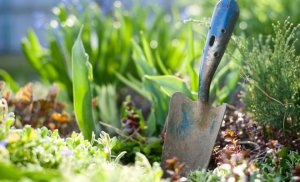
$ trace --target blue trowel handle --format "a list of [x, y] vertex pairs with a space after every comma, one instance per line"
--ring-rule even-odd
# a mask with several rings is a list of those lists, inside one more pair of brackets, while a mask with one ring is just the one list
[[201, 102], [209, 102], [209, 95], [210, 85], [214, 74], [225, 51], [227, 45], [229, 41], [234, 28], [234, 26], [238, 18], [239, 14], [239, 9], [237, 4], [235, 0], [220, 0], [215, 7], [212, 18], [207, 38], [202, 57], [200, 72], [200, 82], [199, 84], [200, 88], [198, 92], [198, 97]]

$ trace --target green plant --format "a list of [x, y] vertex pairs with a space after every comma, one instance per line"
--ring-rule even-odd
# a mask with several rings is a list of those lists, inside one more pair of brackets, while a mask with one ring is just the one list
[[[124, 152], [117, 156], [112, 156], [106, 159], [107, 153], [106, 143], [110, 144], [112, 141], [110, 140], [103, 142], [99, 140], [92, 140], [95, 144], [91, 143], [83, 139], [82, 134], [72, 134], [71, 138], [64, 139], [59, 137], [57, 132], [52, 133], [45, 128], [35, 130], [25, 126], [25, 128], [20, 130], [9, 129], [5, 136], [1, 138], [0, 152], [0, 180], [17, 181], [26, 179], [30, 181], [35, 181], [39, 180], [44, 181], [72, 181], [76, 179], [81, 179], [85, 181], [93, 181], [100, 178], [103, 181], [122, 181], [127, 178], [130, 181], [160, 181], [162, 175], [162, 171], [156, 162], [152, 167], [147, 159], [140, 153], [136, 154], [135, 164], [131, 166], [123, 166], [117, 162], [124, 154]], [[4, 124], [0, 123], [0, 128], [2, 128]]]
[[[85, 138], [90, 140], [94, 137], [92, 133], [99, 133], [98, 123], [95, 123], [93, 116], [91, 87], [92, 85], [92, 67], [89, 62], [87, 54], [86, 54], [80, 37], [81, 33], [80, 31], [78, 38], [74, 44], [72, 52], [72, 68], [74, 99], [74, 106], [76, 118], [80, 129], [85, 137]], [[137, 112], [135, 108], [129, 107], [127, 104], [122, 110], [122, 117], [124, 117], [121, 122], [123, 130], [132, 130], [132, 132], [128, 133], [119, 132], [119, 128], [115, 127], [120, 125], [120, 123], [113, 123], [114, 125], [105, 124], [105, 122], [101, 123], [105, 126], [109, 126], [108, 131], [111, 131], [126, 137], [126, 135], [133, 138], [132, 143], [128, 142], [120, 145], [122, 150], [128, 146], [135, 146], [143, 150], [137, 152], [142, 152], [149, 156], [153, 155], [151, 150], [157, 151], [160, 157], [161, 149], [160, 140], [157, 138], [148, 138], [141, 136], [145, 134], [145, 128], [149, 127], [143, 122], [143, 117], [141, 112]], [[99, 102], [99, 107], [102, 114], [102, 118], [106, 118], [110, 121], [109, 114], [117, 114], [115, 113], [108, 113], [110, 112], [102, 113], [104, 109], [105, 112], [105, 107], [113, 107], [113, 109], [107, 109], [115, 111], [116, 107], [114, 102], [115, 92], [114, 94], [115, 88], [108, 86], [106, 87], [102, 86], [97, 88], [96, 90], [102, 93], [98, 95], [103, 98], [99, 100], [107, 100], [103, 103]], [[109, 135], [101, 134], [101, 143], [107, 148], [112, 148], [109, 144], [105, 144], [107, 139], [109, 139]], [[124, 128], [126, 122], [131, 122], [127, 128]], [[111, 155], [111, 152], [107, 152], [108, 159]], [[129, 128], [134, 125], [138, 128]], [[113, 142], [112, 146], [116, 145], [116, 142]], [[138, 122], [134, 124], [133, 123], [133, 122]], [[116, 130], [117, 132], [113, 131]]]
[[[152, 109], [147, 121], [148, 126], [147, 131], [149, 135], [156, 134], [156, 135], [162, 130], [168, 112], [169, 102], [172, 95], [176, 92], [183, 92], [188, 97], [192, 99], [197, 99], [198, 83], [199, 78], [196, 70], [199, 64], [196, 60], [199, 60], [199, 55], [195, 52], [202, 49], [202, 41], [199, 37], [195, 38], [194, 33], [190, 26], [189, 34], [186, 45], [184, 49], [186, 53], [177, 67], [173, 70], [167, 69], [160, 57], [155, 55], [149, 47], [149, 43], [143, 35], [141, 35], [144, 43], [140, 46], [133, 40], [133, 56], [135, 65], [140, 79], [138, 80], [129, 74], [127, 78], [120, 74], [117, 74], [118, 78], [137, 92], [149, 100], [152, 104]], [[219, 104], [225, 102], [229, 102], [237, 86], [240, 76], [240, 70], [237, 62], [240, 62], [240, 53], [236, 46], [237, 45], [231, 45], [228, 52], [217, 71], [211, 87], [211, 97], [215, 104]], [[158, 69], [166, 71], [160, 72], [159, 73]]]
[[243, 56], [245, 60], [244, 75], [245, 73], [246, 84], [244, 85], [245, 91], [243, 98], [249, 111], [252, 112], [259, 122], [283, 129], [285, 132], [298, 131], [300, 127], [300, 86], [299, 82], [300, 70], [300, 56], [296, 54], [294, 46], [297, 40], [296, 35], [299, 29], [299, 25], [295, 26], [287, 20], [283, 23], [278, 23], [274, 26], [275, 36], [264, 39], [261, 36], [257, 41], [253, 41], [253, 48], [249, 51], [245, 49]]
[[114, 85], [108, 84], [110, 85], [95, 86], [95, 95], [97, 95], [96, 100], [96, 110], [95, 114], [98, 114], [101, 119], [101, 121], [108, 123], [113, 126], [117, 128], [121, 127], [120, 126], [120, 122], [119, 111], [117, 104], [118, 95], [116, 86]]
[[[32, 29], [28, 31], [27, 37], [22, 40], [22, 49], [29, 63], [39, 74], [42, 80], [47, 83], [57, 82], [67, 92], [70, 101], [73, 101], [71, 60], [72, 54], [71, 50], [73, 44], [77, 37], [80, 27], [84, 24], [81, 36], [83, 44], [93, 68], [93, 74], [96, 91], [94, 90], [98, 97], [98, 109], [99, 113], [95, 114], [102, 121], [118, 127], [119, 123], [118, 111], [116, 107], [117, 99], [123, 86], [115, 75], [117, 71], [121, 76], [130, 73], [133, 78], [139, 80], [140, 78], [134, 65], [132, 55], [134, 47], [131, 40], [134, 39], [145, 48], [147, 57], [153, 60], [152, 67], [156, 67], [157, 73], [162, 73], [175, 72], [183, 66], [182, 61], [188, 52], [184, 52], [186, 44], [186, 38], [191, 35], [189, 26], [180, 22], [176, 10], [174, 10], [174, 17], [162, 11], [158, 6], [145, 7], [141, 8], [137, 3], [132, 9], [126, 9], [116, 3], [112, 11], [104, 15], [101, 9], [92, 1], [81, 1], [77, 4], [59, 5], [53, 9], [55, 16], [49, 23], [49, 33], [47, 37], [47, 47], [43, 47]], [[195, 45], [189, 52], [198, 49], [197, 45], [203, 43], [200, 41], [193, 44], [190, 39], [189, 43]], [[106, 103], [110, 103], [110, 107], [105, 110], [102, 106]], [[194, 54], [190, 54], [190, 59], [193, 59]], [[108, 94], [108, 88], [113, 92]], [[83, 9], [78, 9], [79, 5]], [[114, 114], [110, 117], [108, 114]]]
[[198, 171], [191, 172], [188, 177], [188, 181], [193, 182], [200, 182], [204, 181], [211, 182], [215, 182], [220, 181], [220, 177], [215, 174], [211, 171], [201, 170], [196, 170]]
[[124, 181], [125, 178], [131, 181], [161, 181], [162, 171], [158, 163], [154, 163], [152, 167], [146, 157], [140, 153], [136, 153], [135, 162], [132, 166], [123, 166], [118, 161], [125, 155], [124, 151], [117, 155], [112, 155], [114, 147], [117, 141], [116, 138], [110, 138], [107, 133], [102, 132], [99, 138], [95, 140], [95, 134], [90, 141], [85, 140], [82, 134], [74, 133], [68, 138], [61, 138], [56, 129], [53, 133], [45, 127], [36, 129], [26, 126], [21, 129], [16, 129], [11, 127], [15, 119], [13, 113], [8, 113], [7, 104], [1, 97], [0, 108], [0, 180], [5, 181], [73, 181], [79, 179], [85, 181], [93, 181], [101, 179], [101, 181]]
[[[57, 82], [61, 84], [64, 89], [66, 89], [70, 99], [72, 100], [71, 79], [71, 52], [72, 46], [77, 37], [80, 27], [84, 25], [81, 37], [85, 48], [90, 58], [96, 85], [100, 85], [111, 84], [118, 85], [118, 80], [115, 75], [117, 69], [120, 74], [129, 72], [136, 76], [136, 71], [132, 61], [132, 48], [131, 39], [139, 37], [142, 30], [147, 38], [152, 40], [151, 46], [156, 48], [157, 52], [163, 59], [166, 57], [182, 57], [181, 47], [185, 45], [181, 43], [184, 38], [184, 32], [185, 28], [181, 26], [173, 30], [176, 25], [171, 24], [171, 20], [170, 15], [164, 13], [158, 6], [145, 7], [141, 8], [138, 3], [131, 9], [125, 9], [120, 3], [116, 3], [112, 11], [106, 14], [103, 11], [94, 1], [81, 1], [77, 4], [72, 2], [67, 5], [59, 5], [53, 9], [55, 16], [48, 24], [49, 33], [47, 37], [47, 47], [42, 47], [39, 41], [33, 30], [29, 30], [26, 38], [22, 39], [22, 49], [30, 65], [37, 71], [44, 82]], [[165, 62], [168, 68], [172, 68], [179, 64], [180, 58], [176, 60]], [[168, 45], [173, 40], [178, 44], [178, 47]], [[174, 35], [181, 35], [180, 39], [176, 39]], [[80, 10], [77, 6], [81, 6]], [[164, 26], [167, 24], [171, 26]]]
[[[162, 153], [162, 144], [160, 138], [153, 136], [148, 136], [147, 129], [149, 127], [145, 121], [140, 109], [139, 111], [130, 98], [131, 97], [127, 97], [122, 106], [121, 111], [121, 128], [111, 128], [119, 135], [119, 139], [115, 146], [114, 151], [118, 153], [122, 151], [126, 151], [127, 153], [125, 157], [121, 161], [126, 164], [134, 162], [135, 153], [139, 152], [145, 155], [150, 162], [154, 162], [159, 161]], [[105, 127], [108, 124], [103, 123]]]
[[11, 77], [9, 73], [2, 69], [0, 69], [0, 77], [2, 77], [4, 81], [8, 84], [12, 91], [16, 92], [19, 88], [18, 83], [17, 85], [17, 81], [16, 83], [15, 80]]
[[[292, 170], [299, 164], [300, 164], [300, 155], [298, 152], [292, 151], [288, 151], [284, 148], [279, 150], [278, 150], [275, 155], [276, 155], [275, 157], [272, 153], [274, 152], [269, 152], [264, 161], [257, 166], [261, 169], [262, 178], [266, 180], [267, 181], [274, 181], [272, 180], [279, 181], [291, 181], [293, 178]], [[269, 150], [274, 150], [270, 148], [269, 148]]]
[[74, 108], [77, 121], [79, 127], [85, 138], [91, 140], [93, 132], [97, 134], [99, 131], [100, 127], [95, 121], [93, 116], [92, 103], [92, 91], [91, 85], [93, 78], [92, 66], [88, 60], [88, 56], [85, 51], [82, 43], [81, 38], [82, 28], [78, 35], [78, 37], [73, 46], [72, 51], [72, 76], [73, 86], [74, 104]]

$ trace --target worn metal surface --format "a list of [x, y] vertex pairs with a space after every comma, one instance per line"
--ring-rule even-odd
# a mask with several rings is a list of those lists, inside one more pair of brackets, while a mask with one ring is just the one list
[[203, 104], [198, 101], [192, 101], [181, 93], [178, 92], [173, 95], [170, 104], [170, 109], [167, 120], [166, 127], [166, 134], [164, 144], [162, 160], [162, 165], [165, 166], [165, 160], [174, 156], [178, 157], [178, 160], [186, 164], [181, 174], [186, 174], [190, 170], [194, 170], [198, 168], [206, 168], [208, 164], [215, 141], [226, 109], [226, 104], [216, 107], [214, 107], [209, 104]]
[[166, 122], [166, 134], [163, 148], [162, 163], [163, 167], [165, 164], [165, 160], [170, 158], [175, 157], [181, 162], [186, 164], [181, 174], [187, 174], [188, 171], [200, 168], [206, 168], [210, 159], [211, 154], [226, 108], [226, 104], [214, 108], [209, 101], [209, 91], [211, 82], [214, 74], [224, 53], [231, 36], [235, 24], [239, 14], [239, 10], [235, 0], [220, 0], [216, 6], [214, 11], [203, 54], [200, 72], [200, 87], [197, 101], [193, 101], [186, 97], [181, 93], [175, 93], [172, 97], [170, 103], [168, 116]]

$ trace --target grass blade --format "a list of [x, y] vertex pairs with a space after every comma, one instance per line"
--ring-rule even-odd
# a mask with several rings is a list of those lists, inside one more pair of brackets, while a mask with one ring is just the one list
[[147, 60], [143, 51], [138, 44], [134, 41], [132, 41], [133, 47], [133, 58], [137, 68], [139, 74], [142, 78], [145, 75], [156, 75], [157, 73], [156, 69], [150, 64]]
[[1, 69], [0, 70], [0, 77], [2, 77], [4, 81], [8, 84], [11, 90], [16, 93], [19, 89], [19, 87], [17, 83], [15, 81], [5, 70]]
[[100, 110], [99, 114], [102, 121], [106, 123], [108, 123], [114, 127], [120, 128], [120, 121], [118, 113], [117, 101], [117, 97], [116, 86], [112, 85], [103, 85], [102, 87], [98, 86], [97, 85], [96, 90], [98, 97], [98, 105]]

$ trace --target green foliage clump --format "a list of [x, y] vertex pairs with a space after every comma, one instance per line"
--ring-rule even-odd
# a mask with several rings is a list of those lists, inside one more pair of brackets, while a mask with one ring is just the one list
[[[161, 60], [152, 53], [150, 48], [146, 39], [142, 37], [145, 43], [141, 46], [134, 42], [133, 43], [133, 59], [138, 73], [139, 79], [134, 78], [132, 75], [128, 75], [127, 78], [120, 74], [116, 74], [120, 80], [150, 101], [152, 105], [152, 109], [150, 115], [147, 120], [148, 122], [148, 126], [147, 130], [150, 135], [154, 133], [157, 134], [162, 130], [168, 112], [170, 99], [175, 92], [181, 92], [191, 99], [196, 100], [198, 91], [199, 75], [196, 70], [198, 69], [200, 56], [196, 52], [204, 47], [198, 44], [202, 41], [197, 39], [197, 34], [190, 29], [189, 34], [187, 37], [189, 44], [184, 48], [188, 55], [184, 56], [179, 67], [173, 71], [165, 67], [162, 63], [157, 66], [153, 66], [153, 62], [161, 62]], [[228, 50], [220, 64], [212, 82], [210, 91], [211, 99], [215, 104], [220, 104], [225, 102], [229, 102], [234, 93], [240, 77], [240, 70], [238, 65], [241, 60], [239, 51], [234, 44], [230, 44]], [[162, 73], [159, 72], [159, 69], [166, 70]]]
[[130, 97], [127, 97], [125, 102], [123, 103], [122, 110], [121, 131], [123, 132], [118, 134], [122, 137], [119, 141], [115, 147], [116, 151], [126, 151], [127, 155], [123, 158], [122, 157], [122, 162], [126, 163], [133, 162], [134, 158], [136, 152], [139, 152], [145, 155], [150, 162], [160, 161], [160, 158], [162, 154], [162, 143], [160, 138], [155, 136], [148, 136], [148, 127], [140, 110], [138, 110], [132, 101]]
[[275, 157], [269, 153], [263, 162], [259, 164], [258, 168], [259, 167], [261, 171], [262, 177], [264, 179], [267, 181], [289, 181], [294, 178], [296, 182], [297, 181], [294, 175], [293, 177], [293, 171], [296, 167], [296, 166], [300, 164], [300, 156], [299, 152], [291, 151], [287, 152], [283, 152], [286, 150], [280, 150], [282, 151], [277, 154], [278, 156], [279, 157]]
[[300, 84], [299, 80], [300, 76], [300, 56], [296, 54], [294, 46], [297, 40], [296, 35], [299, 31], [299, 25], [295, 26], [287, 20], [282, 23], [278, 23], [274, 26], [275, 36], [264, 39], [261, 37], [257, 40], [253, 41], [253, 46], [250, 52], [244, 51], [243, 55], [245, 64], [244, 70], [247, 83], [244, 85], [245, 93], [243, 96], [245, 103], [249, 111], [253, 113], [256, 118], [263, 124], [268, 124], [274, 127], [281, 128], [286, 131], [293, 130], [298, 131], [300, 127]]
[[128, 181], [161, 181], [162, 171], [158, 163], [154, 163], [152, 167], [146, 157], [140, 153], [136, 153], [135, 162], [132, 166], [124, 166], [119, 163], [120, 159], [125, 155], [125, 151], [116, 156], [113, 155], [113, 149], [117, 142], [117, 138], [111, 138], [106, 132], [101, 132], [100, 137], [96, 140], [94, 135], [91, 141], [85, 140], [82, 134], [73, 133], [70, 138], [61, 138], [56, 129], [53, 133], [44, 127], [38, 129], [34, 129], [27, 125], [22, 129], [16, 129], [11, 127], [14, 121], [14, 114], [7, 111], [7, 103], [1, 98], [0, 111], [0, 124], [0, 181], [7, 181], [72, 181], [76, 180], [85, 181], [93, 181], [101, 179], [101, 181]]
[[215, 182], [220, 181], [220, 177], [213, 173], [213, 171], [200, 170], [196, 170], [198, 171], [195, 171], [189, 174], [188, 179], [188, 181], [193, 182], [200, 182], [204, 181], [211, 182]]
[[220, 165], [213, 170], [212, 171], [208, 171], [204, 169], [201, 170], [201, 169], [191, 172], [188, 177], [188, 181], [193, 182], [209, 182], [228, 181], [253, 181], [258, 180], [256, 181], [261, 181], [261, 176], [258, 169], [255, 171], [251, 171], [251, 169], [249, 170], [250, 167], [246, 165], [247, 161], [245, 160], [241, 160], [240, 163], [233, 165], [228, 164], [228, 163]]
[[136, 38], [140, 44], [144, 44], [140, 37], [143, 34], [149, 42], [147, 46], [151, 47], [158, 57], [162, 60], [168, 69], [173, 69], [178, 67], [182, 59], [187, 53], [183, 51], [186, 41], [187, 29], [178, 19], [178, 23], [172, 22], [171, 15], [163, 12], [161, 8], [157, 6], [150, 6], [142, 7], [137, 4], [132, 9], [127, 9], [120, 3], [115, 3], [111, 12], [105, 13], [103, 8], [98, 6], [94, 1], [81, 1], [77, 3], [72, 3], [65, 5], [60, 5], [53, 8], [54, 17], [48, 24], [47, 47], [43, 47], [33, 30], [29, 30], [26, 38], [22, 39], [22, 49], [29, 63], [38, 73], [42, 81], [47, 82], [59, 82], [67, 92], [71, 101], [72, 99], [72, 85], [71, 68], [72, 46], [76, 39], [81, 26], [84, 25], [81, 37], [84, 46], [89, 56], [93, 69], [94, 83], [98, 85], [112, 84], [117, 85], [120, 83], [115, 75], [117, 73], [124, 74], [129, 72], [135, 77], [137, 73], [132, 60], [132, 54], [133, 48], [131, 40]]
[[[175, 7], [171, 13], [167, 13], [156, 5], [140, 7], [137, 3], [132, 9], [123, 8], [121, 4], [115, 3], [111, 12], [104, 13], [102, 8], [92, 1], [82, 1], [79, 5], [83, 8], [78, 8], [78, 4], [60, 5], [52, 9], [55, 16], [49, 23], [49, 33], [47, 39], [47, 47], [43, 47], [33, 31], [29, 31], [27, 37], [22, 40], [22, 49], [29, 63], [39, 74], [41, 79], [46, 83], [58, 82], [69, 97], [70, 101], [81, 102], [82, 98], [77, 99], [71, 87], [83, 88], [81, 72], [77, 70], [72, 70], [72, 58], [85, 57], [78, 51], [72, 52], [72, 46], [76, 39], [81, 26], [84, 25], [80, 36], [84, 48], [89, 57], [92, 68], [89, 70], [94, 79], [91, 85], [91, 90], [97, 98], [96, 111], [94, 115], [96, 120], [100, 120], [113, 126], [119, 128], [120, 124], [119, 111], [117, 107], [117, 100], [129, 86], [152, 103], [152, 109], [147, 120], [149, 135], [159, 134], [163, 127], [167, 114], [169, 101], [172, 94], [177, 91], [183, 91], [190, 97], [195, 99], [198, 87], [198, 78], [199, 60], [207, 31], [205, 26], [189, 23], [184, 23], [179, 15], [179, 9]], [[218, 104], [229, 101], [239, 80], [239, 70], [237, 64], [230, 60], [234, 57], [238, 57], [239, 52], [233, 46], [232, 55], [222, 62], [213, 82], [211, 92], [212, 100], [216, 100]], [[92, 124], [82, 125], [80, 120], [79, 125], [85, 136], [87, 135], [83, 128], [95, 128]], [[89, 93], [85, 100], [82, 107], [90, 105]], [[91, 111], [82, 113], [86, 116], [91, 116]], [[92, 122], [90, 117], [84, 122]], [[73, 64], [73, 67], [81, 68]]]

